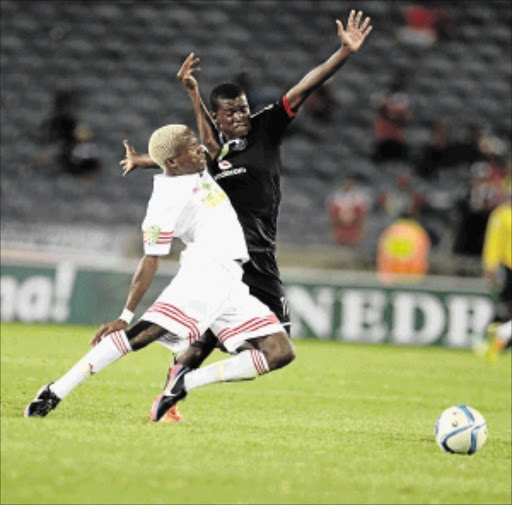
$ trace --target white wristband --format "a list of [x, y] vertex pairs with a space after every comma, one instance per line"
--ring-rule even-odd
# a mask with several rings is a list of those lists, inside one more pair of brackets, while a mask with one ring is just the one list
[[121, 314], [118, 318], [118, 319], [123, 321], [127, 323], [128, 324], [130, 324], [134, 316], [134, 313], [128, 309], [124, 308]]

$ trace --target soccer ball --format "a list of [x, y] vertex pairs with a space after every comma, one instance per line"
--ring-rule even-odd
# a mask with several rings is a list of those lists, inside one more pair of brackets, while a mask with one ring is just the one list
[[437, 443], [442, 450], [450, 453], [465, 454], [471, 455], [480, 449], [484, 444], [487, 438], [488, 434], [486, 422], [482, 415], [475, 409], [468, 406], [453, 406], [443, 411], [437, 420], [434, 431], [435, 438]]

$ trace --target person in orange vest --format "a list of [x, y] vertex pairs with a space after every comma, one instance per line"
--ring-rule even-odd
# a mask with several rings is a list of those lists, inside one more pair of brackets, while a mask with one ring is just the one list
[[430, 240], [428, 233], [416, 220], [407, 217], [398, 219], [382, 232], [378, 242], [377, 259], [377, 275], [382, 282], [389, 283], [397, 281], [407, 281], [420, 280], [427, 274], [429, 266]]

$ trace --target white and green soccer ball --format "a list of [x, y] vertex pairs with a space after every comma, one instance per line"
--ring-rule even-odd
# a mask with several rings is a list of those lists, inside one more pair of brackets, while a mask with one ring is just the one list
[[453, 406], [443, 411], [437, 420], [434, 431], [436, 442], [443, 451], [451, 453], [471, 455], [478, 451], [484, 444], [487, 438], [488, 434], [487, 426], [484, 417], [474, 408], [467, 406]]

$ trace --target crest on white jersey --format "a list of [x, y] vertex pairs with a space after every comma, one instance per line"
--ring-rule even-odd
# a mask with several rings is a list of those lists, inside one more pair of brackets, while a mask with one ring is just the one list
[[151, 245], [157, 244], [160, 237], [161, 232], [161, 228], [159, 226], [153, 225], [148, 228], [144, 231], [145, 239], [146, 244]]

